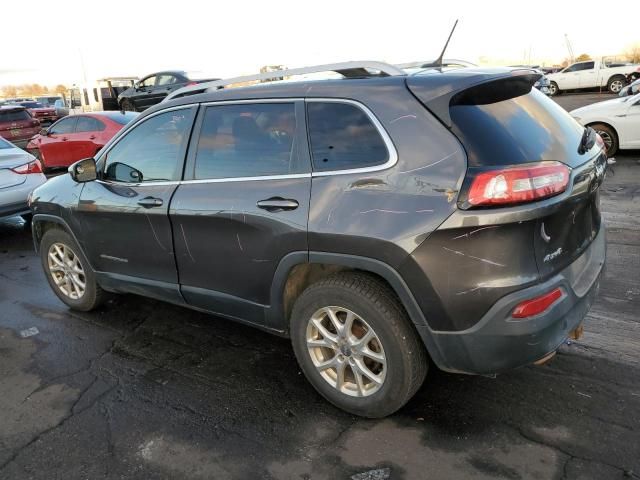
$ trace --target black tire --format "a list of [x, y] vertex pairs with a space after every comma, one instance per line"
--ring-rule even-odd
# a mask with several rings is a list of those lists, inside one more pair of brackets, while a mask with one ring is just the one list
[[627, 83], [624, 75], [614, 75], [608, 80], [607, 84], [607, 88], [610, 93], [618, 94]]
[[[291, 316], [291, 338], [294, 351], [300, 366], [308, 380], [321, 395], [337, 407], [356, 415], [371, 418], [380, 418], [391, 414], [403, 406], [415, 393], [424, 381], [428, 367], [428, 359], [426, 350], [414, 327], [393, 291], [381, 281], [367, 273], [350, 272], [335, 274], [308, 287], [295, 302]], [[378, 390], [366, 396], [352, 396], [342, 392], [323, 378], [314, 364], [307, 345], [307, 327], [315, 311], [330, 306], [348, 309], [363, 319], [373, 329], [379, 340], [386, 360], [386, 368], [384, 380]], [[351, 362], [351, 353], [345, 353]], [[337, 351], [334, 358], [340, 356]]]
[[599, 123], [595, 123], [590, 125], [603, 139], [607, 145], [607, 156], [610, 157], [614, 156], [618, 150], [619, 142], [617, 132], [613, 128], [608, 125]]
[[133, 102], [127, 99], [123, 99], [121, 103], [121, 110], [126, 111], [130, 111], [135, 112], [137, 111]]
[[[41, 263], [47, 279], [51, 288], [61, 301], [74, 310], [85, 311], [93, 310], [105, 301], [107, 297], [107, 293], [97, 284], [95, 275], [82, 251], [72, 237], [67, 232], [60, 229], [50, 229], [44, 234], [40, 244], [40, 251]], [[70, 249], [77, 258], [82, 267], [85, 286], [83, 294], [77, 298], [72, 298], [63, 292], [59, 286], [54, 281], [49, 265], [49, 250], [53, 244], [61, 244]]]
[[553, 81], [550, 82], [549, 91], [549, 96], [554, 96], [559, 95], [562, 93], [560, 89], [558, 87], [557, 83]]

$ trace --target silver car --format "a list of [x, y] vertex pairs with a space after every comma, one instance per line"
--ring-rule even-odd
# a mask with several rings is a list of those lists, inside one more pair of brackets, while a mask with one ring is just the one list
[[29, 194], [37, 187], [46, 182], [46, 178], [42, 171], [39, 161], [32, 155], [0, 137], [0, 218], [20, 215], [27, 220], [30, 216], [31, 212], [27, 202]]

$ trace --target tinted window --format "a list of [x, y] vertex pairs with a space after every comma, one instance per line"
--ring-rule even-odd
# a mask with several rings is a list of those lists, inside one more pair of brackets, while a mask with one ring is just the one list
[[223, 105], [207, 108], [203, 122], [197, 148], [195, 167], [195, 179], [201, 179], [260, 176], [267, 175], [279, 175], [299, 172], [294, 145], [296, 126], [295, 107], [293, 103], [264, 104]]
[[0, 111], [0, 122], [17, 122], [21, 121], [30, 120], [31, 118], [30, 114], [25, 110], [9, 110], [7, 111]]
[[[467, 152], [469, 166], [475, 167], [486, 165], [512, 165], [545, 160], [569, 159], [576, 155], [584, 128], [574, 121], [564, 109], [536, 89], [532, 89], [530, 93], [505, 100], [481, 104], [473, 104], [470, 99], [467, 104], [451, 105], [450, 112], [454, 132], [464, 146]], [[495, 91], [495, 85], [490, 92]]]
[[326, 171], [368, 167], [384, 164], [389, 159], [389, 153], [381, 135], [366, 113], [360, 108], [354, 105], [343, 103], [315, 102], [308, 102], [307, 107], [310, 138], [314, 171]]
[[594, 62], [586, 62], [574, 65], [574, 70], [572, 71], [579, 71], [593, 69], [594, 67]]
[[139, 85], [141, 87], [151, 87], [155, 85], [156, 77], [154, 76], [150, 77], [149, 77], [141, 81]]
[[75, 128], [75, 124], [78, 118], [65, 118], [56, 123], [50, 128], [49, 132], [52, 134], [64, 134], [73, 133]]
[[176, 83], [177, 83], [177, 78], [172, 75], [160, 75], [158, 78], [157, 85], [160, 86], [170, 85]]
[[78, 132], [82, 132], [101, 131], [105, 129], [105, 125], [97, 119], [91, 117], [79, 116], [75, 131]]
[[134, 183], [157, 181], [170, 181], [179, 179], [183, 160], [184, 148], [189, 135], [192, 121], [192, 111], [187, 109], [162, 113], [149, 118], [136, 126], [116, 143], [112, 149], [107, 153], [104, 174], [104, 178], [109, 180]]
[[568, 67], [564, 70], [563, 69], [563, 73], [567, 73], [574, 72], [578, 70], [579, 70], [579, 64], [575, 64]]

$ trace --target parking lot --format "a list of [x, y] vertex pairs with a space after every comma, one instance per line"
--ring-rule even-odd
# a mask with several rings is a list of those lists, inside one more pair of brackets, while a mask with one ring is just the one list
[[[73, 479], [122, 478], [391, 479], [413, 478], [595, 479], [640, 478], [640, 329], [638, 315], [640, 304], [640, 151], [618, 154], [602, 189], [602, 208], [608, 227], [607, 267], [599, 295], [586, 320], [584, 338], [564, 346], [549, 364], [523, 368], [494, 378], [453, 375], [431, 369], [423, 387], [407, 406], [385, 420], [366, 420], [341, 412], [322, 399], [304, 378], [297, 365], [289, 341], [228, 321], [137, 296], [118, 296], [96, 313], [71, 312], [52, 294], [32, 245], [31, 234], [19, 218], [0, 222], [0, 452], [0, 479], [47, 478]], [[558, 104], [569, 109], [611, 97], [603, 94], [557, 96]]]

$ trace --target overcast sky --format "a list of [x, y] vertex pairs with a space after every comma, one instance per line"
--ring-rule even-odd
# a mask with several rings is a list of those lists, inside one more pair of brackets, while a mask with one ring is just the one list
[[24, 1], [1, 0], [0, 15], [3, 46], [0, 56], [0, 85], [23, 83], [55, 84], [81, 82], [83, 77], [82, 62], [89, 80], [109, 76], [140, 76], [163, 69], [200, 70], [219, 77], [257, 72], [262, 65], [282, 64], [293, 67], [349, 60], [382, 60], [395, 63], [436, 58], [455, 19], [461, 19], [446, 56], [475, 62], [496, 64], [525, 63], [530, 53], [532, 63], [553, 64], [568, 56], [564, 35], [568, 33], [575, 54], [586, 53], [597, 55], [620, 53], [633, 43], [640, 43], [640, 30], [636, 14], [618, 14], [623, 8], [608, 8], [602, 2], [557, 0], [551, 3], [492, 1], [494, 0], [435, 2], [421, 1], [285, 0], [229, 0], [222, 2], [187, 0], [106, 1], [84, 0], [29, 1], [27, 16]]

